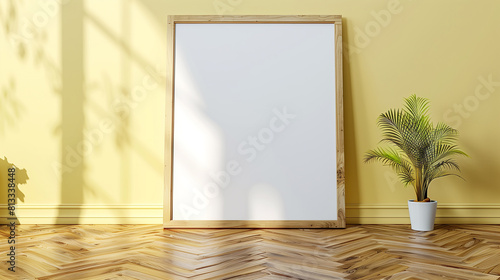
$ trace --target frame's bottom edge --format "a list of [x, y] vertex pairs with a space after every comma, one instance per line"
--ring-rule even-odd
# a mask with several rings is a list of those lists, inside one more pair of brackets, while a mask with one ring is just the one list
[[192, 229], [199, 228], [298, 228], [346, 228], [346, 224], [344, 220], [289, 220], [285, 221], [267, 220], [169, 220], [164, 222], [163, 227], [167, 229], [180, 228]]

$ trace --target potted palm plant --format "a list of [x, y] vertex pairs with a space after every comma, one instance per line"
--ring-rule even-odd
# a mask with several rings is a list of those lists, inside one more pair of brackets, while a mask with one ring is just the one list
[[392, 109], [380, 115], [378, 119], [378, 125], [382, 131], [383, 137], [382, 142], [388, 143], [390, 147], [379, 147], [366, 153], [364, 162], [378, 161], [392, 168], [397, 174], [404, 186], [412, 185], [416, 195], [416, 200], [409, 200], [408, 204], [412, 229], [426, 231], [433, 230], [436, 210], [438, 201], [428, 199], [428, 190], [431, 182], [435, 179], [453, 175], [460, 177], [455, 171], [460, 172], [458, 164], [453, 157], [457, 155], [468, 156], [455, 145], [458, 138], [458, 131], [443, 123], [438, 123], [434, 126], [428, 114], [430, 102], [426, 99], [412, 95], [405, 99], [405, 105], [403, 109]]

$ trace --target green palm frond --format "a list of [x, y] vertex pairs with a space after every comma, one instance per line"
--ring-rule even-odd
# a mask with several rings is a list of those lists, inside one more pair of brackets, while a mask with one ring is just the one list
[[391, 148], [377, 148], [366, 153], [364, 161], [366, 162], [375, 161], [375, 160], [383, 163], [384, 165], [392, 167], [405, 186], [409, 184], [413, 182], [414, 178], [412, 172], [411, 162], [409, 162], [407, 158], [403, 157], [400, 152], [395, 149]]
[[412, 95], [405, 99], [405, 105], [403, 109], [392, 109], [380, 115], [378, 119], [378, 124], [382, 132], [382, 142], [387, 143], [394, 148], [378, 148], [367, 152], [365, 156], [365, 162], [378, 161], [393, 168], [404, 185], [413, 184], [419, 201], [426, 198], [428, 187], [434, 179], [452, 175], [459, 176], [449, 170], [460, 171], [458, 164], [451, 157], [458, 155], [467, 155], [457, 147], [455, 143], [458, 139], [458, 131], [443, 123], [438, 123], [435, 127], [432, 123], [428, 114], [429, 110], [429, 103], [427, 99]]
[[451, 145], [453, 145], [458, 139], [458, 131], [449, 126], [445, 124], [440, 122], [436, 126], [429, 140], [433, 142], [437, 142], [438, 141], [444, 144]]

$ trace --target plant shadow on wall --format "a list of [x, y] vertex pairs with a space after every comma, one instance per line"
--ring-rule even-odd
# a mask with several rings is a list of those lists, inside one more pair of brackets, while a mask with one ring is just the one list
[[[130, 18], [133, 8], [132, 1], [121, 1], [116, 7], [115, 12], [121, 16], [121, 27], [118, 32], [93, 7], [84, 5], [84, 1], [64, 1], [50, 0], [43, 3], [28, 3], [21, 1], [11, 0], [0, 3], [0, 26], [19, 66], [23, 63], [40, 71], [48, 85], [50, 91], [60, 99], [60, 117], [53, 125], [53, 134], [61, 140], [60, 157], [57, 161], [49, 162], [55, 175], [60, 178], [60, 203], [56, 223], [66, 223], [71, 219], [71, 223], [79, 223], [82, 206], [87, 195], [110, 204], [125, 204], [131, 199], [132, 187], [132, 155], [136, 155], [160, 176], [163, 172], [163, 159], [131, 130], [131, 117], [133, 111], [155, 89], [164, 85], [165, 77], [161, 66], [156, 68], [140, 51], [133, 49]], [[8, 123], [18, 119], [26, 109], [17, 97], [20, 93], [17, 86], [24, 77], [19, 75], [4, 79], [0, 76], [0, 132], [5, 130]], [[89, 161], [98, 162], [100, 154], [103, 150], [104, 142], [113, 142], [112, 146], [119, 158], [115, 166], [107, 166], [104, 176], [113, 178], [120, 187], [120, 193], [112, 196], [103, 191], [105, 187], [89, 175]], [[120, 71], [117, 82], [115, 70], [104, 69], [98, 80], [92, 77], [92, 73], [85, 70], [91, 59], [101, 46], [113, 48], [120, 57]], [[151, 13], [156, 20], [153, 25], [163, 26], [165, 7], [154, 2], [146, 1], [146, 14]], [[140, 81], [145, 88], [138, 88], [132, 81], [133, 66], [137, 66], [148, 74]], [[54, 24], [59, 26], [57, 31], [60, 32], [60, 53], [53, 52], [49, 41], [57, 40], [57, 33], [51, 31]], [[89, 35], [100, 36], [106, 38], [106, 43], [91, 45], [87, 44]], [[120, 208], [111, 208], [114, 217], [122, 217], [120, 222], [126, 222], [127, 214]], [[66, 211], [64, 205], [72, 206], [70, 218]], [[97, 99], [103, 96], [107, 99], [104, 104]], [[158, 123], [163, 122], [163, 114], [159, 114]]]
[[18, 98], [16, 96], [16, 80], [11, 77], [5, 85], [0, 85], [0, 133], [4, 135], [9, 125], [15, 124], [17, 120], [21, 117], [22, 113], [25, 109], [25, 108]]
[[[46, 52], [45, 47], [47, 43], [48, 37], [47, 31], [42, 28], [36, 28], [33, 19], [29, 19], [20, 15], [22, 9], [23, 1], [10, 0], [8, 1], [3, 1], [0, 6], [0, 26], [2, 29], [5, 41], [10, 44], [10, 48], [9, 52], [13, 52], [19, 63], [26, 63], [30, 62], [36, 67], [41, 67], [49, 77], [53, 91], [56, 92], [60, 91], [60, 70], [56, 63]], [[0, 120], [0, 131], [5, 130], [5, 124], [18, 119], [25, 108], [18, 97], [20, 93], [16, 86], [20, 84], [17, 77], [12, 75], [6, 80], [0, 80], [1, 93], [0, 102], [0, 114], [3, 114]]]
[[[17, 96], [17, 92], [16, 90], [18, 82], [14, 76], [7, 77], [3, 75], [0, 78], [0, 133], [4, 134], [7, 130], [8, 126], [14, 124], [22, 115], [25, 108]], [[17, 1], [11, 0], [11, 1], [3, 3], [4, 5], [0, 7], [0, 28], [2, 28], [6, 41], [12, 43], [17, 58], [22, 61], [26, 59], [27, 55], [26, 44], [22, 41], [16, 41], [15, 27], [18, 23]]]
[[[156, 67], [138, 50], [133, 48], [131, 16], [133, 8], [131, 1], [122, 1], [115, 7], [121, 18], [119, 23], [121, 27], [120, 32], [116, 32], [97, 9], [83, 5], [82, 1], [73, 1], [63, 6], [61, 15], [62, 35], [62, 125], [62, 180], [61, 203], [83, 205], [85, 196], [93, 197], [107, 204], [126, 204], [133, 199], [132, 193], [136, 192], [138, 185], [134, 185], [133, 177], [134, 171], [133, 157], [137, 156], [157, 174], [163, 174], [163, 161], [132, 128], [132, 120], [137, 109], [146, 106], [142, 102], [152, 96], [152, 92], [164, 85], [165, 76], [160, 67]], [[116, 50], [120, 65], [118, 73], [105, 67], [102, 74], [97, 76], [83, 70], [90, 61], [94, 60], [98, 48], [90, 47], [85, 50], [84, 32], [89, 37], [102, 36], [108, 40], [99, 46]], [[104, 146], [111, 144], [116, 156], [117, 165], [96, 171], [96, 166], [103, 166], [99, 160], [106, 151]], [[114, 187], [119, 186], [119, 193], [111, 196], [104, 191], [106, 187], [93, 176], [89, 176], [88, 169], [92, 169], [91, 173], [113, 178]], [[111, 208], [112, 216], [117, 217], [120, 223], [126, 223], [130, 214], [119, 208]], [[146, 73], [139, 81], [135, 82], [132, 74], [137, 66]], [[163, 114], [158, 114], [157, 123], [163, 123]], [[103, 96], [107, 99], [104, 104], [98, 100]], [[59, 222], [64, 222], [61, 211]], [[163, 21], [158, 20], [157, 24], [161, 26]], [[96, 164], [89, 165], [89, 160]]]
[[[5, 40], [10, 46], [9, 52], [14, 53], [13, 57], [19, 65], [24, 64], [28, 64], [40, 70], [40, 72], [45, 74], [49, 86], [53, 93], [60, 95], [61, 91], [61, 71], [55, 59], [46, 51], [49, 37], [46, 27], [54, 15], [41, 22], [36, 21], [33, 13], [29, 17], [24, 6], [26, 3], [22, 1], [11, 0], [9, 1], [3, 1], [0, 6], [0, 23]], [[18, 86], [26, 76], [16, 76], [12, 75], [6, 80], [0, 80], [0, 133], [4, 133], [10, 124], [11, 126], [21, 119], [23, 113], [27, 108], [21, 102], [22, 92], [18, 91]], [[29, 178], [25, 169], [16, 168], [16, 195], [19, 200], [24, 202], [24, 193], [18, 189], [18, 184], [25, 184]], [[2, 168], [1, 173], [2, 177], [10, 164], [5, 158], [2, 162]], [[60, 126], [55, 130], [60, 132]]]
[[[26, 169], [22, 169], [11, 163], [10, 163], [5, 156], [2, 160], [0, 157], [0, 180], [1, 184], [0, 202], [3, 204], [8, 204], [8, 198], [9, 200], [8, 194], [12, 194], [12, 192], [8, 192], [7, 186], [10, 178], [8, 170], [13, 167], [15, 168], [14, 176], [15, 184], [15, 206], [17, 210], [18, 201], [25, 202], [25, 196], [23, 192], [19, 188], [19, 184], [27, 184], [29, 177]], [[5, 216], [9, 218], [14, 218], [11, 216], [9, 211], [6, 211]], [[19, 221], [17, 220], [17, 216], [13, 216], [16, 218], [16, 224], [19, 224]], [[16, 211], [13, 212], [16, 213]]]
[[[17, 88], [18, 82], [14, 75], [8, 77], [4, 76], [0, 77], [0, 134], [5, 135], [8, 130], [12, 128], [21, 117], [26, 109], [18, 95]], [[0, 7], [0, 27], [6, 42], [11, 43], [17, 59], [23, 61], [27, 59], [30, 53], [25, 42], [17, 33], [16, 29], [19, 23], [18, 5], [18, 1], [11, 0], [3, 3]], [[5, 205], [9, 205], [9, 194], [15, 194], [15, 207], [19, 201], [25, 202], [25, 195], [19, 188], [19, 184], [26, 184], [29, 178], [26, 169], [20, 168], [9, 162], [5, 156], [4, 159], [0, 158], [0, 179], [1, 185], [0, 202]], [[9, 169], [15, 167], [14, 177], [15, 193], [9, 192], [8, 179], [13, 178], [9, 174]], [[37, 55], [31, 54], [37, 58], [36, 63], [43, 63], [42, 58], [43, 54], [38, 48], [41, 44], [34, 44], [34, 48], [38, 50]], [[6, 206], [5, 217], [12, 218]], [[20, 223], [15, 215], [16, 221], [16, 225]]]

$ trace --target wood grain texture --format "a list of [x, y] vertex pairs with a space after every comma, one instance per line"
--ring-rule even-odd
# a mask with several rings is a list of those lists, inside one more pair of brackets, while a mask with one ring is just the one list
[[345, 204], [345, 164], [344, 141], [344, 132], [343, 87], [343, 57], [342, 55], [343, 51], [342, 29], [342, 20], [340, 17], [335, 27], [335, 51], [336, 49], [335, 58], [335, 88], [336, 94], [335, 98], [336, 102], [336, 141], [337, 173], [337, 218], [339, 227], [345, 227], [346, 223]]
[[169, 17], [176, 23], [209, 23], [213, 22], [220, 23], [273, 23], [277, 22], [298, 23], [328, 23], [341, 24], [342, 17], [339, 15], [177, 15]]
[[[349, 226], [345, 229], [269, 229], [163, 230], [161, 225], [21, 225], [17, 227], [16, 250], [16, 273], [9, 272], [5, 261], [0, 262], [0, 279], [204, 279], [468, 279], [500, 279], [500, 225], [441, 225], [431, 232], [413, 232], [408, 225], [375, 225]], [[0, 226], [0, 254], [5, 257], [9, 246], [7, 242], [8, 226]]]
[[174, 22], [172, 17], [168, 17], [167, 28], [167, 89], [165, 113], [165, 129], [164, 172], [164, 203], [163, 212], [164, 222], [172, 219], [172, 186], [172, 181], [173, 167], [172, 163], [173, 153], [173, 138], [174, 116], [174, 78], [175, 70], [174, 72], [175, 56], [175, 31]]
[[[164, 228], [194, 228], [198, 229], [219, 228], [300, 228], [345, 228], [345, 219], [336, 221], [328, 220], [172, 220], [164, 222]], [[339, 215], [344, 214], [341, 211]]]

